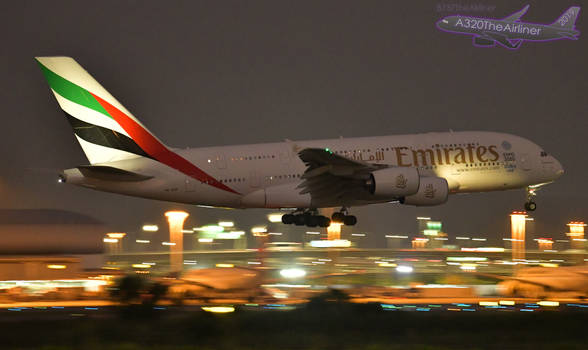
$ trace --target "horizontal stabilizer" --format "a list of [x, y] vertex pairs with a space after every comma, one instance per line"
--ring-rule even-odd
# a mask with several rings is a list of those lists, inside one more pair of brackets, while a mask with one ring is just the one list
[[107, 166], [80, 166], [76, 168], [86, 177], [106, 181], [135, 182], [144, 181], [153, 178], [153, 176], [148, 176], [128, 171], [113, 167]]

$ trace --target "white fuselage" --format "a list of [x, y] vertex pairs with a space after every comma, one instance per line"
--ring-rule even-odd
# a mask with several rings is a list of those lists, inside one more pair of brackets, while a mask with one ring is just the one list
[[[298, 151], [307, 148], [327, 148], [339, 156], [367, 163], [404, 167], [417, 167], [420, 176], [438, 176], [446, 179], [451, 193], [485, 192], [518, 188], [552, 182], [564, 172], [556, 158], [546, 154], [539, 146], [528, 140], [514, 135], [491, 132], [443, 132], [405, 135], [301, 141], [199, 148], [174, 151], [235, 192], [230, 192], [197, 180], [154, 160], [140, 157], [133, 159], [103, 164], [152, 177], [148, 180], [135, 182], [118, 182], [84, 178], [76, 168], [65, 171], [69, 182], [100, 190], [154, 199], [207, 206], [236, 208], [259, 207], [271, 207], [275, 208], [296, 207], [300, 196], [296, 186], [303, 181], [301, 177], [307, 167], [298, 156]], [[269, 204], [255, 199], [257, 194], [278, 189], [282, 200]], [[366, 198], [351, 205], [359, 205], [391, 201], [395, 198]]]

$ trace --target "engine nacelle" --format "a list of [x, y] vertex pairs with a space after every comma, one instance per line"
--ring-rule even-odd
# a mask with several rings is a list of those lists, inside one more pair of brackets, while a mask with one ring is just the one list
[[448, 200], [449, 190], [448, 184], [446, 179], [439, 177], [420, 177], [420, 185], [417, 193], [407, 196], [400, 200], [402, 204], [418, 206], [431, 206], [443, 204]]
[[417, 193], [419, 186], [419, 175], [416, 168], [400, 167], [392, 167], [374, 171], [370, 176], [370, 178], [366, 183], [367, 188], [370, 193], [378, 197], [393, 198], [403, 197]]

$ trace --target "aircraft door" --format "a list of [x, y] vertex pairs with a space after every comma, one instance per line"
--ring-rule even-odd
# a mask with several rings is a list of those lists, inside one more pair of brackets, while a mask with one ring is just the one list
[[520, 159], [521, 168], [526, 171], [531, 170], [532, 166], [530, 157], [528, 153], [522, 153]]
[[222, 170], [227, 168], [227, 163], [224, 154], [218, 154], [215, 158], [215, 164], [217, 168]]
[[251, 187], [256, 188], [260, 186], [260, 181], [259, 176], [256, 171], [251, 171], [249, 174], [249, 183]]

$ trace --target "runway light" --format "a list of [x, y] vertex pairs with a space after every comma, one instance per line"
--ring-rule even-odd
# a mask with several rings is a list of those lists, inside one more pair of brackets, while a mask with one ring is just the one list
[[220, 221], [218, 224], [218, 226], [225, 227], [234, 227], [234, 222], [230, 221]]
[[159, 228], [158, 227], [157, 225], [156, 225], [147, 224], [142, 226], [142, 230], [148, 232], [157, 232]]
[[259, 226], [251, 228], [251, 233], [255, 236], [266, 236], [267, 234], [267, 228], [263, 226]]
[[211, 306], [209, 307], [202, 307], [201, 309], [204, 311], [214, 313], [230, 313], [235, 311], [235, 308], [231, 306]]
[[104, 238], [103, 241], [105, 243], [117, 243], [118, 241], [118, 239], [114, 238]]
[[132, 267], [135, 268], [149, 268], [152, 266], [149, 264], [142, 263], [140, 264], [132, 264]]
[[50, 269], [66, 269], [67, 266], [66, 265], [56, 264], [51, 264], [47, 265], [47, 268]]
[[551, 307], [555, 307], [559, 306], [559, 302], [557, 301], [540, 301], [536, 303], [541, 306]]
[[469, 237], [455, 237], [456, 240], [468, 240], [471, 238]]
[[498, 306], [499, 304], [498, 302], [494, 301], [480, 301], [479, 304], [481, 306]]
[[117, 239], [121, 239], [125, 237], [126, 235], [126, 233], [122, 233], [119, 232], [115, 233], [107, 233], [106, 235], [110, 238]]
[[224, 227], [219, 225], [208, 225], [197, 228], [192, 229], [195, 231], [207, 232], [212, 233], [219, 233], [224, 231]]
[[396, 267], [396, 271], [400, 273], [412, 273], [414, 270], [412, 266], [404, 265], [400, 265]]
[[500, 300], [499, 303], [499, 305], [506, 306], [513, 306], [515, 305], [515, 301], [509, 300]]
[[218, 239], [238, 239], [245, 233], [242, 231], [233, 231], [229, 232], [222, 232], [217, 234], [215, 238]]
[[352, 233], [351, 236], [364, 237], [367, 235], [364, 233]]
[[320, 232], [311, 231], [307, 231], [306, 234], [313, 235], [320, 235]]
[[405, 235], [386, 235], [385, 238], [393, 238], [402, 239], [406, 239], [409, 237]]
[[431, 217], [418, 217], [415, 219], [420, 220], [431, 220]]
[[167, 246], [174, 246], [177, 244], [173, 242], [162, 242], [162, 245]]
[[277, 223], [281, 222], [281, 221], [283, 214], [279, 213], [274, 213], [276, 214], [272, 214], [268, 215], [268, 220], [273, 223]]
[[289, 268], [291, 269], [284, 269], [280, 271], [280, 275], [283, 277], [288, 278], [300, 278], [305, 276], [306, 275], [306, 271], [301, 269], [293, 268]]
[[223, 263], [219, 263], [215, 265], [216, 267], [221, 268], [233, 268], [234, 266], [234, 264]]
[[203, 243], [212, 243], [213, 241], [213, 239], [211, 238], [200, 238], [199, 237], [198, 242]]
[[150, 240], [136, 239], [136, 243], [145, 244], [151, 243], [150, 242]]
[[184, 263], [186, 265], [196, 265], [197, 263], [197, 261], [193, 260], [184, 260], [183, 264]]
[[343, 248], [350, 247], [352, 243], [348, 240], [312, 240], [314, 241], [310, 241], [310, 246], [316, 248]]

